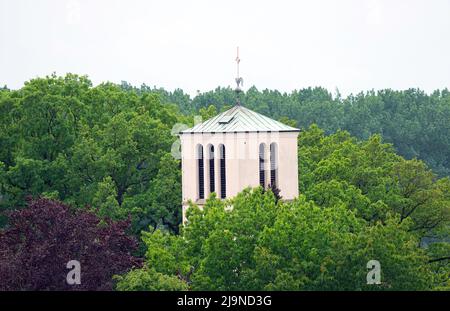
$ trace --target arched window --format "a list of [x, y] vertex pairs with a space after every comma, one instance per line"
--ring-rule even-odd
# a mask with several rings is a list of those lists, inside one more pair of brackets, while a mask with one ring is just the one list
[[208, 154], [209, 162], [209, 189], [210, 193], [215, 192], [215, 170], [214, 163], [215, 159], [214, 152], [214, 146], [212, 145], [210, 145], [208, 149], [209, 149], [209, 156]]
[[263, 143], [262, 142], [259, 146], [259, 182], [262, 187], [265, 188], [265, 183], [266, 179], [265, 172], [265, 144]]
[[220, 163], [220, 198], [226, 198], [226, 158], [225, 147], [222, 143], [219, 147]]
[[271, 145], [270, 143], [270, 183], [272, 187], [277, 187], [278, 182], [277, 177], [278, 160], [277, 155], [277, 147], [276, 143], [272, 143]]
[[202, 145], [198, 145], [197, 150], [197, 156], [198, 166], [197, 164], [198, 172], [198, 193], [199, 199], [204, 199], [204, 164], [203, 147]]

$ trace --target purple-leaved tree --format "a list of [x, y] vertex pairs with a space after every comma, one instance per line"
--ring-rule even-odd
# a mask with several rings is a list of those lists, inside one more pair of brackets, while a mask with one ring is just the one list
[[[28, 206], [24, 209], [18, 210], [8, 213], [9, 221], [8, 226], [0, 231], [0, 290], [112, 290], [113, 286], [112, 275], [128, 272], [133, 266], [140, 266], [140, 260], [131, 254], [137, 247], [136, 239], [126, 234], [130, 221], [112, 221], [99, 219], [95, 214], [84, 209], [73, 209], [63, 203], [47, 199], [28, 200]], [[66, 281], [66, 276], [70, 270], [66, 266], [70, 260], [76, 260], [80, 262], [81, 268], [81, 284], [69, 285]]]

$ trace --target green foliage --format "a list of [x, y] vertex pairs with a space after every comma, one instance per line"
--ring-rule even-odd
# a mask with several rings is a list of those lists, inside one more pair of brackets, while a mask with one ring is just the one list
[[211, 105], [210, 106], [202, 108], [200, 108], [199, 112], [201, 116], [203, 121], [205, 121], [217, 115], [217, 110], [215, 106]]
[[[450, 129], [448, 125], [450, 121], [450, 91], [446, 89], [440, 91], [436, 91], [429, 95], [418, 89], [410, 89], [402, 91], [395, 91], [389, 89], [356, 94], [343, 98], [337, 93], [335, 97], [325, 89], [320, 87], [295, 90], [288, 94], [266, 89], [261, 91], [253, 86], [241, 95], [241, 102], [248, 108], [284, 122], [288, 119], [295, 121], [296, 126], [305, 129], [309, 128], [312, 124], [316, 124], [328, 134], [334, 133], [340, 129], [346, 130], [354, 136], [360, 139], [366, 140], [374, 134], [382, 134], [386, 142], [392, 143], [396, 151], [407, 159], [418, 158], [424, 161], [441, 177], [450, 175]], [[235, 94], [231, 88], [217, 88], [213, 91], [201, 93], [191, 100], [186, 100], [178, 106], [183, 107], [191, 105], [196, 110], [214, 105], [219, 112], [225, 106], [236, 102]]]
[[450, 257], [450, 244], [448, 238], [449, 234], [447, 231], [447, 240], [442, 242], [435, 242], [430, 244], [427, 248], [428, 253], [431, 258], [429, 262], [433, 268], [435, 272], [435, 278], [437, 285], [435, 289], [438, 290], [450, 290], [450, 271], [449, 267]]
[[0, 208], [5, 209], [15, 206], [24, 206], [26, 196], [41, 196], [53, 198], [78, 206], [89, 206], [103, 218], [122, 219], [132, 215], [134, 232], [138, 234], [141, 229], [149, 225], [160, 226], [176, 231], [180, 221], [179, 217], [181, 185], [177, 163], [169, 161], [171, 144], [176, 138], [169, 133], [175, 123], [186, 122], [187, 117], [181, 116], [175, 105], [162, 104], [158, 92], [137, 94], [125, 91], [119, 86], [107, 82], [93, 88], [88, 78], [69, 74], [64, 77], [51, 76], [30, 80], [22, 89], [15, 91], [1, 91], [0, 96], [0, 160], [2, 164], [0, 176]]
[[116, 276], [113, 278], [117, 281], [116, 290], [121, 291], [180, 291], [187, 290], [187, 285], [176, 277], [170, 276], [157, 272], [153, 269], [149, 268], [145, 268], [141, 269], [136, 269], [132, 270], [128, 273], [122, 276]]
[[314, 124], [308, 131], [301, 132], [299, 139], [299, 178], [300, 192], [320, 206], [325, 207], [330, 207], [341, 203], [355, 211], [358, 216], [368, 221], [373, 222], [386, 219], [388, 213], [399, 215], [399, 223], [408, 218], [413, 219], [411, 230], [417, 232], [422, 236], [426, 234], [433, 234], [450, 225], [450, 203], [449, 196], [450, 190], [448, 178], [438, 179], [434, 173], [426, 167], [424, 163], [416, 159], [406, 160], [395, 154], [391, 145], [383, 143], [379, 135], [373, 135], [366, 141], [358, 141], [344, 131], [339, 131], [335, 134], [327, 136]]
[[114, 220], [123, 218], [123, 212], [120, 207], [116, 199], [117, 195], [117, 190], [112, 178], [109, 176], [105, 178], [98, 185], [98, 189], [94, 196], [92, 200], [92, 205], [96, 207], [95, 211], [98, 216], [105, 218], [114, 219]]
[[[271, 191], [265, 192], [260, 188], [245, 190], [232, 200], [222, 201], [213, 197], [208, 200], [203, 210], [192, 205], [188, 211], [188, 222], [180, 234], [176, 236], [161, 232], [145, 233], [143, 238], [148, 250], [146, 256], [146, 269], [127, 275], [122, 279], [132, 278], [136, 273], [143, 273], [150, 268], [168, 277], [183, 281], [191, 290], [418, 290], [435, 289], [436, 278], [432, 268], [428, 263], [429, 257], [424, 249], [420, 249], [418, 237], [409, 230], [412, 223], [410, 219], [400, 223], [399, 216], [387, 215], [383, 223], [379, 221], [373, 224], [357, 216], [356, 212], [339, 203], [329, 208], [322, 208], [302, 196], [290, 203], [277, 202]], [[382, 269], [382, 285], [366, 285], [367, 262], [373, 259], [380, 261]]]
[[[278, 197], [276, 189], [247, 189], [231, 200], [223, 201], [211, 196], [203, 210], [193, 205], [188, 209], [188, 224], [181, 228], [181, 177], [180, 162], [169, 153], [176, 138], [172, 130], [181, 124], [193, 125], [195, 116], [200, 115], [204, 121], [236, 103], [236, 95], [231, 88], [220, 88], [200, 94], [192, 99], [180, 89], [171, 92], [146, 86], [134, 87], [125, 82], [120, 84], [104, 83], [94, 87], [88, 77], [69, 74], [61, 78], [54, 75], [30, 80], [19, 90], [0, 89], [0, 209], [24, 207], [28, 196], [49, 198], [78, 206], [87, 206], [104, 220], [132, 218], [132, 233], [142, 236], [144, 267], [116, 277], [118, 290], [406, 290], [449, 290], [450, 178], [450, 127], [450, 91], [442, 90], [428, 95], [419, 90], [366, 92], [342, 98], [322, 88], [309, 88], [286, 93], [252, 87], [242, 94], [241, 101], [247, 107], [302, 130], [299, 137], [299, 188], [301, 195], [296, 201], [287, 203]], [[372, 259], [380, 261], [382, 268], [382, 284], [377, 286], [366, 285], [366, 262]], [[7, 219], [2, 216], [0, 226], [4, 226]]]
[[[420, 247], [421, 241], [430, 235], [445, 241], [450, 223], [448, 178], [439, 179], [418, 159], [406, 160], [396, 154], [391, 145], [383, 143], [379, 135], [374, 135], [365, 141], [359, 141], [343, 130], [328, 136], [314, 124], [310, 129], [299, 135], [299, 177], [301, 197], [290, 203], [278, 201], [273, 192], [261, 189], [245, 190], [232, 200], [224, 201], [211, 197], [202, 210], [193, 205], [188, 210], [188, 221], [178, 237], [157, 232], [143, 234], [148, 251], [145, 263], [160, 273], [183, 280], [191, 290], [423, 290], [448, 289], [447, 277], [450, 270], [445, 255], [448, 243], [433, 243], [427, 248]], [[366, 263], [371, 259], [379, 260], [382, 268], [382, 285], [368, 285], [366, 281]], [[443, 260], [431, 262], [436, 256]]]

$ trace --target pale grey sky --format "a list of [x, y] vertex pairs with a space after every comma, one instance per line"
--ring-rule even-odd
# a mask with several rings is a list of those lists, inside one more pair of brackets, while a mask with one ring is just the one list
[[20, 88], [23, 82], [35, 77], [69, 72], [88, 75], [95, 84], [105, 81], [119, 82], [125, 80], [136, 85], [143, 83], [164, 87], [169, 90], [181, 88], [193, 95], [196, 90], [207, 91], [219, 86], [234, 85], [236, 46], [240, 46], [241, 74], [244, 78], [244, 89], [254, 84], [259, 89], [269, 88], [285, 91], [311, 86], [323, 86], [333, 92], [337, 87], [343, 95], [364, 90], [385, 88], [404, 89], [417, 86], [428, 92], [438, 88], [450, 87], [450, 0], [383, 0], [237, 1], [231, 0], [211, 1], [67, 0], [0, 0], [0, 85], [6, 84], [12, 88]]

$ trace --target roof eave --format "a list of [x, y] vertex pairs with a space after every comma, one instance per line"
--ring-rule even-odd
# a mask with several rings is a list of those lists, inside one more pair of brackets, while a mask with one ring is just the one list
[[187, 134], [215, 134], [220, 133], [224, 134], [229, 133], [268, 133], [285, 132], [283, 133], [290, 132], [301, 132], [301, 130], [300, 129], [297, 129], [293, 130], [254, 130], [244, 131], [240, 130], [236, 131], [227, 131], [223, 132], [217, 131], [207, 131], [203, 132], [191, 131], [187, 131], [179, 132], [180, 135]]

